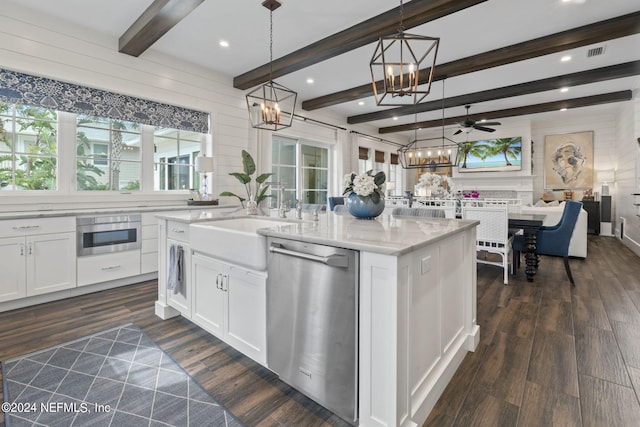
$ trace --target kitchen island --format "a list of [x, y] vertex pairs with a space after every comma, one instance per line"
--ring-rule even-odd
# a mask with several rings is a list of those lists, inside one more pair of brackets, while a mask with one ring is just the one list
[[[319, 221], [301, 221], [289, 220], [281, 225], [257, 229], [259, 235], [355, 250], [359, 252], [358, 321], [358, 423], [362, 426], [413, 426], [422, 424], [468, 351], [474, 351], [479, 341], [479, 328], [476, 322], [476, 292], [475, 221], [397, 217], [384, 215], [375, 220], [357, 220], [349, 215], [321, 214]], [[217, 328], [217, 324], [197, 315], [193, 307], [199, 299], [197, 288], [184, 295], [183, 307], [176, 310], [166, 291], [166, 269], [159, 269], [159, 296], [155, 311], [163, 318], [178, 314], [184, 315], [267, 367], [265, 352], [270, 344], [266, 342], [265, 309], [261, 307], [266, 291], [266, 272], [247, 271], [240, 275], [245, 281], [240, 286], [246, 296], [250, 289], [253, 296], [244, 315], [234, 317], [252, 323], [253, 328], [241, 325], [236, 332]], [[201, 281], [194, 286], [223, 290], [231, 298], [233, 283], [216, 280], [228, 270], [220, 270], [209, 283]], [[191, 224], [187, 233], [202, 235], [210, 221]], [[167, 223], [177, 220], [166, 215], [160, 219], [160, 233], [167, 233]], [[226, 269], [244, 269], [240, 258], [238, 264], [225, 260]], [[191, 258], [202, 263], [203, 254], [189, 248]], [[196, 280], [198, 262], [186, 273]], [[238, 304], [228, 302], [220, 307], [229, 311]], [[225, 245], [224, 241], [211, 241], [210, 245]], [[232, 324], [233, 313], [227, 312], [227, 321]], [[252, 276], [249, 288], [245, 278]]]

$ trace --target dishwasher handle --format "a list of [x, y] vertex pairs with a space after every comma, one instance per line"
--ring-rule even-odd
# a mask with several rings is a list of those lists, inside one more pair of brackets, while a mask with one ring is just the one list
[[322, 263], [329, 266], [336, 267], [342, 267], [347, 268], [349, 263], [348, 255], [339, 255], [319, 256], [302, 252], [295, 251], [284, 248], [284, 246], [278, 243], [272, 243], [269, 250], [271, 252], [299, 258], [311, 261]]

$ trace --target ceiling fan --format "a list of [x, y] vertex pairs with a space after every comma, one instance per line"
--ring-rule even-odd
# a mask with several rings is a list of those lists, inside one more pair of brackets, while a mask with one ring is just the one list
[[463, 132], [468, 133], [472, 130], [475, 129], [488, 132], [494, 132], [495, 129], [487, 127], [488, 126], [502, 125], [500, 122], [481, 122], [481, 124], [476, 124], [475, 120], [469, 118], [469, 113], [470, 105], [466, 105], [465, 107], [467, 111], [465, 121], [457, 124], [461, 127], [452, 135], [457, 135]]

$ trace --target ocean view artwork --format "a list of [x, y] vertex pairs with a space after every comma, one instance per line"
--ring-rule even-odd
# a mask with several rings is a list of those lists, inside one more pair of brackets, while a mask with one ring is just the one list
[[522, 169], [522, 137], [507, 137], [494, 139], [471, 141], [464, 142], [459, 144], [457, 161], [459, 173], [470, 172], [499, 171], [518, 171]]

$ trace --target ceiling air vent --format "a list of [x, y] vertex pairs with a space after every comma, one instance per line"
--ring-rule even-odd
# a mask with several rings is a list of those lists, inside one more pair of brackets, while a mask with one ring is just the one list
[[599, 47], [592, 48], [588, 50], [587, 55], [588, 58], [601, 55], [604, 53], [605, 47], [603, 46], [597, 46]]

